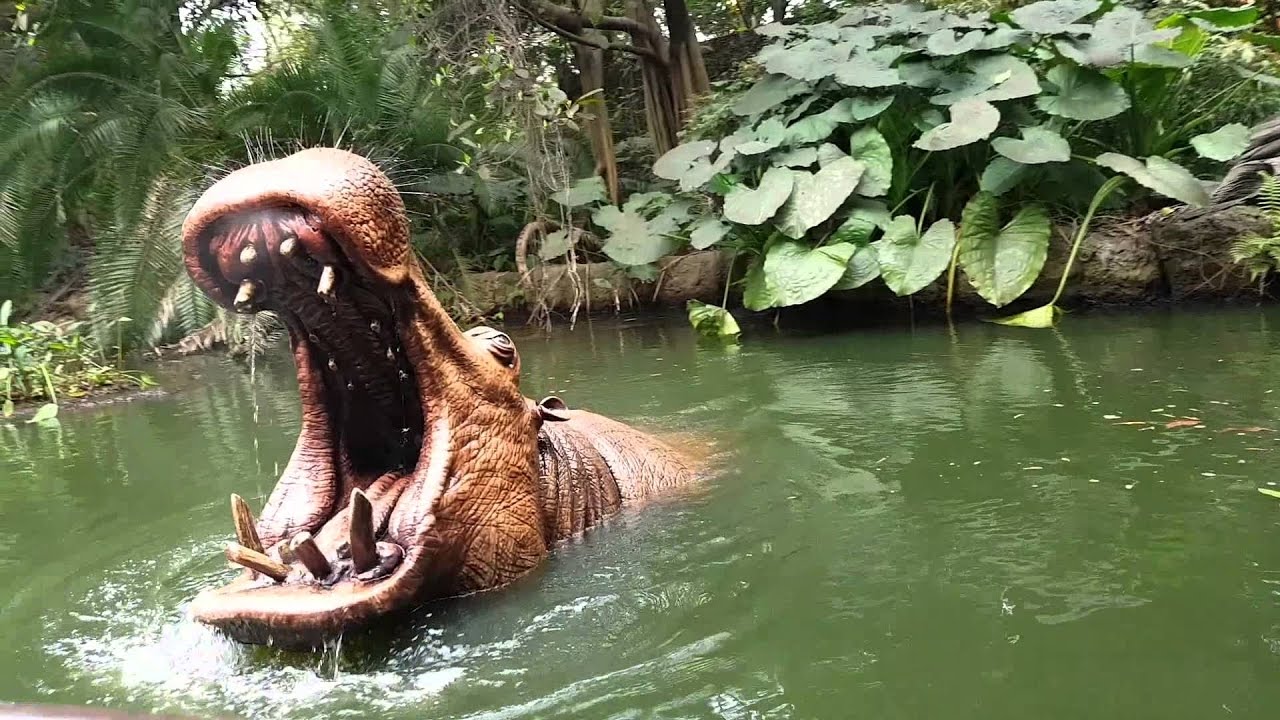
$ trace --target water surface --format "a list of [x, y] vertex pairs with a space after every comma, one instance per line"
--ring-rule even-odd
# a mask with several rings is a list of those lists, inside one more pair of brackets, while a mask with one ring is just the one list
[[[586, 538], [559, 548], [538, 572], [502, 592], [422, 608], [405, 624], [355, 636], [319, 655], [240, 647], [184, 617], [193, 594], [233, 575], [218, 554], [231, 532], [227, 495], [238, 491], [259, 506], [292, 448], [299, 422], [293, 368], [283, 356], [260, 365], [253, 383], [241, 367], [214, 357], [168, 365], [160, 373], [173, 392], [163, 399], [65, 414], [60, 429], [0, 426], [0, 700], [91, 704], [205, 716], [284, 718], [844, 718], [1274, 718], [1280, 710], [1280, 503], [1256, 492], [1278, 481], [1280, 312], [1245, 310], [1068, 319], [1059, 333], [977, 325], [821, 336], [751, 337], [738, 351], [698, 346], [681, 320], [607, 321], [552, 333], [518, 332], [529, 396], [552, 394], [707, 449], [717, 470], [700, 492], [624, 514]], [[1188, 416], [1202, 427], [1165, 428]]]

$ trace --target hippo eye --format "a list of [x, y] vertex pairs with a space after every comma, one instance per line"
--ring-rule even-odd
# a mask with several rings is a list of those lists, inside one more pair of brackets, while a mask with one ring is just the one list
[[515, 347], [509, 336], [500, 332], [495, 332], [489, 339], [491, 352], [500, 362], [509, 367], [514, 365], [516, 353]]

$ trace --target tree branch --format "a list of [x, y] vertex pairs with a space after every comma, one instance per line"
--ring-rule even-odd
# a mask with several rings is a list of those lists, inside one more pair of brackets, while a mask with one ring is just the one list
[[635, 38], [653, 39], [648, 27], [630, 18], [604, 15], [595, 18], [587, 17], [568, 8], [546, 0], [526, 0], [531, 10], [536, 9], [536, 13], [548, 18], [554, 23], [573, 32], [586, 28], [624, 32]]
[[[571, 42], [597, 48], [603, 51], [609, 51], [616, 50], [629, 53], [646, 58], [665, 67], [667, 62], [651, 49], [623, 43], [615, 43], [607, 41], [596, 41], [575, 33], [556, 23], [539, 16], [537, 12], [526, 6], [524, 9], [529, 18], [538, 25], [551, 32], [562, 37]], [[583, 27], [594, 27], [589, 25], [583, 25]]]

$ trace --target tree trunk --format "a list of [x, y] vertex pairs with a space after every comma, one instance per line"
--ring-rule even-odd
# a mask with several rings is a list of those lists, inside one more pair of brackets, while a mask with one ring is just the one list
[[[596, 162], [596, 172], [603, 179], [609, 199], [615, 205], [621, 202], [618, 166], [612, 131], [604, 89], [604, 51], [598, 47], [576, 44], [574, 48], [580, 75], [582, 98], [587, 98], [584, 109], [590, 114], [586, 124]], [[603, 14], [603, 0], [585, 0], [582, 7], [583, 14]], [[602, 44], [607, 43], [607, 38], [599, 30], [583, 28], [580, 34], [588, 40]]]
[[677, 114], [683, 122], [692, 100], [695, 96], [709, 92], [710, 84], [695, 31], [685, 0], [664, 0], [665, 13], [670, 35], [668, 60]]
[[668, 58], [668, 66], [664, 67], [642, 58], [641, 65], [642, 85], [646, 111], [646, 118], [656, 155], [661, 155], [675, 146], [678, 141], [677, 134], [681, 126], [679, 106], [673, 94], [673, 65], [669, 59], [668, 47], [663, 41], [651, 8], [645, 0], [627, 0], [626, 9], [628, 17], [648, 28], [650, 38], [636, 38], [634, 42], [651, 50], [660, 57]]
[[770, 0], [770, 6], [773, 15], [772, 22], [782, 23], [786, 18], [787, 0]]

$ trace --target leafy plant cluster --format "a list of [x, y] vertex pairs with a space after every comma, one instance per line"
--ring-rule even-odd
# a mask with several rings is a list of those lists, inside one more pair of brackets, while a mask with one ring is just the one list
[[1182, 162], [1226, 162], [1244, 148], [1249, 131], [1242, 125], [1206, 126], [1232, 97], [1257, 86], [1253, 77], [1238, 77], [1209, 97], [1185, 97], [1194, 65], [1210, 36], [1248, 30], [1258, 18], [1253, 8], [1188, 11], [1154, 22], [1135, 9], [1099, 0], [1043, 0], [1006, 12], [962, 15], [903, 3], [856, 8], [836, 20], [806, 25], [768, 25], [757, 30], [774, 39], [756, 57], [762, 75], [729, 103], [715, 102], [716, 117], [700, 126], [724, 128], [719, 134], [691, 139], [658, 159], [653, 172], [666, 181], [672, 199], [660, 203], [647, 194], [621, 208], [599, 207], [592, 218], [608, 235], [602, 250], [621, 265], [647, 264], [676, 249], [682, 237], [694, 248], [729, 247], [750, 257], [742, 294], [747, 309], [763, 310], [808, 302], [832, 290], [856, 288], [879, 279], [899, 296], [913, 295], [957, 267], [986, 301], [999, 308], [1021, 296], [1038, 277], [1047, 255], [1051, 212], [1083, 212], [1113, 172], [1131, 179], [1152, 193], [1195, 206], [1208, 201], [1204, 185]]
[[1249, 271], [1251, 280], [1263, 282], [1266, 277], [1280, 268], [1280, 179], [1273, 175], [1263, 174], [1259, 197], [1259, 204], [1271, 226], [1271, 233], [1264, 235], [1259, 234], [1243, 237], [1234, 242], [1231, 249], [1231, 259]]
[[12, 301], [6, 300], [0, 307], [0, 401], [0, 416], [11, 417], [18, 403], [42, 402], [30, 422], [40, 422], [56, 417], [60, 399], [84, 397], [109, 388], [146, 387], [152, 383], [145, 375], [123, 371], [118, 358], [108, 358], [91, 338], [81, 333], [79, 324], [62, 326], [46, 321], [10, 324]]
[[346, 3], [334, 0], [268, 6], [253, 11], [271, 39], [260, 65], [250, 64], [243, 19], [218, 0], [69, 0], [41, 5], [41, 16], [5, 56], [13, 60], [0, 92], [0, 291], [25, 307], [39, 289], [84, 282], [90, 292], [93, 330], [114, 342], [117, 317], [134, 317], [123, 336], [126, 346], [166, 343], [228, 319], [191, 284], [182, 266], [178, 236], [183, 218], [199, 192], [230, 169], [311, 146], [338, 146], [368, 155], [388, 170], [407, 200], [417, 249], [436, 267], [450, 270], [468, 259], [510, 258], [511, 240], [524, 222], [527, 186], [519, 123], [493, 96], [521, 92], [553, 121], [570, 103], [548, 91], [549, 84], [514, 66], [495, 40], [458, 63], [432, 54], [415, 35], [416, 9], [399, 3]]

